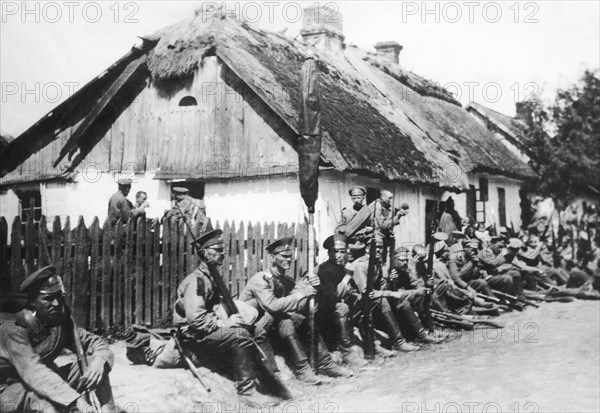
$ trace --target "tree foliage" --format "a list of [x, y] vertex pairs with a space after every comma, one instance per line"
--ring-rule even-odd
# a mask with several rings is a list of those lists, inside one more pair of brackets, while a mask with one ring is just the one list
[[596, 72], [586, 70], [579, 83], [566, 90], [559, 90], [553, 104], [546, 108], [538, 101], [526, 102], [529, 115], [524, 119], [523, 134], [532, 168], [538, 173], [540, 180], [537, 191], [543, 195], [551, 197], [557, 201], [566, 203], [578, 195], [600, 196], [600, 80]]

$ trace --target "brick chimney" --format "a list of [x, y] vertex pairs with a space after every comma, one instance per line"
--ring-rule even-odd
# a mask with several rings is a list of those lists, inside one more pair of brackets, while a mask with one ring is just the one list
[[342, 15], [339, 11], [320, 5], [318, 6], [314, 5], [303, 10], [303, 28], [300, 32], [305, 42], [321, 49], [325, 49], [335, 52], [342, 52], [345, 46], [342, 23]]
[[377, 52], [377, 57], [387, 63], [394, 64], [399, 64], [399, 56], [400, 52], [404, 47], [394, 41], [388, 41], [386, 42], [378, 42], [374, 47]]

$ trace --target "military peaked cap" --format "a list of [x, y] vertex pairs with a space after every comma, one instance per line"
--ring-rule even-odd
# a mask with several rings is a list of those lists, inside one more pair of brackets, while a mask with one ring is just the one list
[[34, 291], [38, 293], [49, 294], [55, 293], [61, 291], [60, 283], [56, 276], [56, 267], [51, 265], [39, 269], [28, 276], [25, 279], [20, 286], [20, 291], [29, 293]]
[[323, 243], [323, 248], [327, 249], [328, 250], [339, 246], [340, 247], [345, 248], [347, 245], [347, 238], [345, 235], [341, 234], [336, 234], [329, 236]]
[[221, 238], [222, 230], [216, 229], [211, 231], [207, 232], [193, 241], [192, 244], [196, 246], [201, 249], [210, 247], [210, 246], [218, 244], [222, 244], [223, 242]]
[[171, 190], [172, 192], [176, 194], [180, 194], [184, 195], [189, 193], [189, 189], [188, 188], [180, 187], [173, 187]]
[[284, 237], [274, 241], [265, 248], [269, 253], [274, 254], [279, 253], [285, 251], [291, 251], [292, 247], [291, 245], [295, 238], [293, 237]]
[[442, 232], [437, 232], [433, 234], [433, 238], [437, 241], [445, 241], [448, 239], [448, 235], [446, 233]]
[[508, 247], [510, 248], [517, 249], [521, 248], [523, 246], [523, 242], [520, 239], [516, 238], [511, 238], [509, 241]]
[[118, 185], [123, 186], [127, 185], [131, 185], [133, 183], [132, 179], [122, 178], [117, 181]]
[[366, 195], [366, 190], [364, 187], [360, 186], [355, 186], [351, 188], [350, 187], [349, 194], [351, 197], [354, 193], [355, 192], [360, 192], [362, 195]]

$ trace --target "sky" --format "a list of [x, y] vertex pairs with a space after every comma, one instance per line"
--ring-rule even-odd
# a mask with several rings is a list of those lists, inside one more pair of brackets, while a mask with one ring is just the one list
[[[369, 50], [379, 41], [396, 41], [404, 47], [400, 55], [400, 66], [448, 88], [464, 106], [473, 100], [512, 117], [515, 102], [534, 96], [549, 104], [558, 88], [567, 88], [577, 81], [586, 69], [600, 68], [600, 1], [589, 1], [442, 1], [385, 1], [319, 2], [332, 9], [336, 20], [341, 16], [345, 42]], [[138, 36], [148, 35], [163, 27], [190, 17], [200, 6], [210, 11], [223, 2], [169, 1], [112, 1], [104, 2], [56, 1], [44, 2], [0, 1], [0, 134], [18, 136], [75, 91], [107, 68], [139, 41]], [[279, 31], [286, 29], [286, 34], [295, 37], [302, 27], [302, 9], [316, 2], [249, 1], [224, 4], [226, 9], [236, 11], [240, 17], [266, 30]]]

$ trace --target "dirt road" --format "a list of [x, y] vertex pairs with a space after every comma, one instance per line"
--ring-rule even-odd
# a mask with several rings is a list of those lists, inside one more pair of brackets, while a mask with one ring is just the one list
[[[260, 406], [262, 411], [307, 412], [361, 412], [374, 411], [418, 413], [425, 412], [600, 412], [600, 302], [578, 301], [572, 303], [548, 303], [539, 308], [505, 314], [495, 320], [505, 323], [503, 330], [477, 330], [456, 335], [452, 341], [421, 351], [386, 360], [378, 359], [357, 377], [348, 379], [336, 379], [332, 383], [318, 387], [305, 387], [294, 381], [291, 387], [300, 394], [295, 400], [276, 407]], [[196, 411], [219, 412], [240, 410], [257, 412], [258, 406], [245, 407], [236, 404], [231, 382], [211, 373], [208, 378], [214, 390], [210, 393], [203, 392], [187, 370], [157, 370], [142, 366], [133, 366], [125, 359], [123, 342], [112, 345], [116, 356], [116, 364], [111, 376], [116, 400], [122, 409], [131, 412], [154, 411]]]

